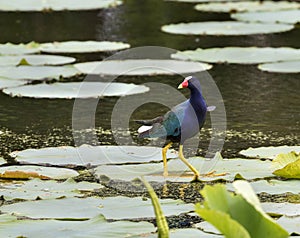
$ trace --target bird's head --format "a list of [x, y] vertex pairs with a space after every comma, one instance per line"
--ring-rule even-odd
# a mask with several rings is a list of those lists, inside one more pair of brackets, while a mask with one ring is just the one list
[[198, 88], [199, 86], [200, 88], [200, 84], [198, 79], [194, 76], [189, 76], [185, 78], [184, 78], [183, 82], [178, 86], [178, 89], [186, 88], [190, 88], [190, 89], [194, 87]]

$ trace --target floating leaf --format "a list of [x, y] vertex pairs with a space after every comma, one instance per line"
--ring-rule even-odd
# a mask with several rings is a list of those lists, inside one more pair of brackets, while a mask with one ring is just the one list
[[69, 65], [65, 66], [15, 66], [17, 67], [9, 66], [4, 66], [0, 67], [0, 77], [2, 77], [14, 79], [25, 79], [34, 80], [55, 79], [60, 79], [58, 78], [63, 77], [65, 78], [74, 76], [79, 73], [73, 66]]
[[[180, 2], [193, 3], [201, 3], [212, 2], [211, 0], [165, 0], [168, 1]], [[232, 2], [239, 1], [244, 1], [242, 0], [213, 0], [213, 2]]]
[[74, 170], [62, 168], [43, 167], [39, 166], [3, 166], [5, 167], [0, 167], [0, 178], [4, 178], [23, 179], [33, 178], [50, 179], [64, 179], [77, 176], [80, 175]]
[[174, 34], [193, 35], [241, 35], [260, 34], [264, 34], [282, 32], [288, 31], [294, 28], [294, 25], [267, 23], [251, 23], [232, 21], [228, 21], [218, 22], [210, 21], [208, 22], [197, 22], [183, 23], [173, 24], [162, 26], [162, 31], [168, 33]]
[[18, 79], [11, 79], [0, 77], [0, 90], [4, 89], [5, 88], [11, 87], [15, 87], [19, 86], [24, 85], [28, 82], [27, 81]]
[[142, 93], [149, 91], [149, 88], [143, 85], [139, 85], [113, 82], [114, 83], [98, 82], [73, 82], [69, 83], [62, 83], [44, 84], [40, 84], [28, 85], [17, 87], [4, 89], [3, 92], [14, 97], [15, 96], [21, 97], [44, 98], [61, 98], [65, 99], [82, 98], [94, 98], [106, 96], [121, 96], [137, 94]]
[[278, 216], [284, 215], [289, 216], [300, 216], [300, 204], [292, 203], [281, 203], [265, 202], [267, 203], [262, 203], [263, 210], [269, 214], [271, 215]]
[[62, 56], [48, 55], [20, 55], [16, 56], [0, 56], [0, 66], [13, 66], [28, 65], [32, 65], [36, 66], [41, 65], [59, 65], [73, 63], [75, 60], [75, 58]]
[[279, 73], [300, 73], [300, 61], [289, 61], [285, 62], [280, 62], [276, 63], [262, 64], [258, 65], [258, 68], [263, 71]]
[[204, 4], [199, 4], [195, 6], [195, 9], [199, 11], [218, 12], [247, 12], [268, 11], [274, 11], [291, 9], [295, 9], [300, 8], [300, 4], [294, 2], [282, 1], [278, 2], [266, 1], [263, 2], [259, 1], [244, 1], [242, 2], [230, 2], [222, 3], [212, 2]]
[[202, 207], [199, 203], [196, 206], [196, 212], [207, 221], [211, 223], [227, 237], [229, 238], [242, 237], [246, 238], [255, 237], [269, 237], [269, 236], [281, 238], [288, 237], [288, 233], [276, 223], [268, 215], [263, 212], [258, 199], [248, 183], [245, 181], [237, 181], [232, 184], [236, 189], [237, 195], [227, 192], [226, 188], [223, 184], [218, 184], [214, 186], [205, 186], [201, 193], [205, 200]]
[[0, 157], [0, 165], [6, 164], [7, 162], [4, 158]]
[[[51, 199], [45, 200], [29, 201], [7, 205], [4, 205], [0, 207], [1, 212], [32, 218], [46, 218], [57, 219], [80, 220], [89, 219], [100, 214], [104, 215], [106, 219], [112, 219], [116, 220], [120, 219], [153, 218], [155, 217], [150, 199], [145, 200], [140, 197], [131, 198], [120, 196], [116, 197], [96, 198], [95, 197], [81, 198], [77, 198]], [[166, 216], [176, 215], [193, 210], [193, 204], [184, 204], [181, 200], [163, 199], [159, 200], [159, 201]]]
[[265, 47], [260, 48], [258, 47], [227, 47], [223, 48], [213, 48], [203, 49], [199, 48], [195, 50], [184, 51], [180, 51], [172, 55], [171, 57], [176, 59], [198, 61], [203, 61], [213, 63], [226, 63], [249, 64], [255, 64], [267, 62], [272, 62], [288, 60], [295, 60], [300, 59], [300, 50], [292, 48], [284, 47], [277, 48]]
[[4, 0], [0, 0], [0, 11], [51, 11], [65, 11], [70, 10], [68, 11], [89, 10], [93, 10], [112, 7], [119, 5], [123, 2], [116, 0], [100, 0], [102, 1], [94, 0], [85, 1], [79, 0], [66, 0], [62, 1], [58, 0], [50, 0], [46, 1], [34, 0], [22, 0], [21, 4], [18, 0], [12, 0], [8, 2]]
[[[32, 43], [24, 44], [11, 44], [13, 43], [0, 44], [0, 55], [17, 55], [32, 54], [37, 53], [40, 51], [39, 46], [40, 45], [34, 42], [30, 42]], [[0, 6], [2, 5], [0, 1]]]
[[267, 147], [263, 147], [251, 148], [251, 147], [245, 150], [240, 151], [239, 154], [241, 154], [241, 155], [253, 158], [262, 158], [273, 159], [279, 154], [284, 153], [282, 154], [288, 153], [293, 151], [298, 152], [300, 152], [300, 146], [289, 146], [283, 145], [285, 146], [281, 146], [273, 147], [274, 146]]
[[[85, 166], [89, 165], [92, 166], [104, 164], [117, 164], [140, 163], [158, 161], [162, 161], [161, 152], [161, 148], [156, 147], [132, 146], [100, 146], [82, 145], [78, 147], [67, 146], [55, 147], [48, 147], [40, 149], [28, 149], [21, 151], [15, 151], [9, 155], [16, 159], [19, 163], [26, 164], [56, 165], [57, 166]], [[167, 158], [176, 158], [178, 154], [173, 150], [169, 150], [167, 154]]]
[[285, 11], [265, 12], [257, 12], [239, 13], [231, 14], [231, 17], [240, 21], [255, 22], [276, 23], [280, 22], [281, 23], [291, 24], [295, 24], [300, 21], [300, 10], [287, 10]]
[[279, 154], [273, 161], [273, 165], [278, 169], [274, 171], [273, 174], [275, 174], [275, 175], [287, 178], [296, 178], [300, 179], [300, 154], [298, 154], [294, 152], [291, 152], [287, 154]]
[[291, 235], [292, 233], [300, 235], [300, 216], [293, 217], [281, 216], [277, 221], [277, 223], [284, 227]]
[[130, 45], [125, 43], [120, 42], [100, 41], [68, 41], [64, 42], [42, 43], [40, 48], [42, 52], [53, 53], [84, 53], [97, 52], [114, 51], [126, 49], [130, 47]]
[[200, 229], [204, 231], [204, 232], [216, 234], [220, 234], [220, 231], [215, 228], [212, 224], [206, 221], [205, 221], [195, 224], [195, 227]]
[[[174, 159], [169, 161], [168, 162], [168, 166], [169, 176], [165, 178], [163, 175], [163, 167], [162, 163], [131, 165], [108, 165], [98, 166], [95, 170], [95, 175], [101, 180], [103, 176], [115, 180], [120, 180], [129, 181], [144, 176], [147, 181], [156, 181], [161, 182], [167, 180], [177, 182], [190, 182], [193, 178], [193, 173], [186, 172], [188, 169], [180, 159]], [[193, 157], [188, 159], [191, 164], [197, 169], [205, 167], [210, 171], [202, 171], [205, 173], [215, 170], [216, 174], [221, 173], [228, 173], [223, 176], [215, 176], [207, 177], [209, 176], [199, 177], [199, 180], [204, 181], [224, 180], [229, 181], [233, 181], [238, 173], [244, 178], [247, 179], [264, 178], [273, 177], [271, 166], [271, 161], [250, 160], [244, 159], [238, 159], [210, 160], [200, 157]]]
[[[250, 183], [253, 188], [253, 189], [257, 194], [261, 193], [276, 194], [283, 194], [288, 193], [299, 194], [300, 192], [299, 188], [300, 186], [300, 181], [298, 180], [289, 180], [285, 181], [277, 180], [268, 180], [270, 181], [262, 180], [258, 180], [260, 181], [255, 181]], [[230, 191], [234, 191], [232, 184], [227, 184], [227, 187]]]
[[80, 197], [85, 195], [79, 192], [83, 191], [92, 191], [96, 189], [100, 189], [104, 186], [96, 183], [82, 182], [76, 182], [72, 179], [68, 179], [67, 181], [63, 182], [59, 182], [51, 180], [47, 181], [42, 181], [39, 179], [32, 179], [34, 180], [25, 181], [21, 183], [16, 184], [12, 184], [4, 183], [0, 188], [0, 193], [4, 198], [6, 200], [21, 199], [30, 200], [34, 200], [38, 198], [43, 199], [51, 199], [63, 197]]
[[114, 60], [100, 61], [80, 63], [74, 65], [78, 70], [85, 74], [115, 75], [160, 75], [158, 74], [167, 75], [182, 74], [187, 73], [191, 73], [209, 70], [212, 66], [204, 63], [186, 62], [174, 60], [164, 60], [142, 59], [136, 59], [134, 60]]
[[[68, 221], [46, 220], [18, 220], [11, 216], [10, 220], [8, 220], [0, 223], [1, 236], [6, 237], [21, 237], [40, 238], [42, 233], [43, 238], [64, 237], [83, 237], [87, 238], [104, 237], [124, 238], [124, 234], [127, 237], [142, 237], [146, 233], [154, 232], [155, 230], [154, 226], [148, 222], [133, 222], [127, 221], [107, 222], [102, 216], [98, 216], [86, 221]], [[5, 214], [1, 214], [0, 219], [4, 216], [8, 216]]]

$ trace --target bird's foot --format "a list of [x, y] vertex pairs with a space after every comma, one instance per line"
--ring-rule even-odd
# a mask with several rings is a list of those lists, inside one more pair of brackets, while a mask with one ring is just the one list
[[221, 173], [216, 173], [216, 170], [214, 170], [209, 172], [205, 174], [200, 175], [203, 177], [215, 177], [224, 176], [228, 174], [227, 172]]

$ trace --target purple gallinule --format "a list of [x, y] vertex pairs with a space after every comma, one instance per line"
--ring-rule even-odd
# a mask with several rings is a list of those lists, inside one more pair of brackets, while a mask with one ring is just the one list
[[[136, 122], [143, 125], [138, 130], [140, 138], [166, 138], [167, 143], [162, 150], [163, 163], [164, 169], [163, 176], [168, 176], [166, 151], [171, 147], [173, 142], [179, 142], [179, 157], [189, 168], [194, 174], [194, 180], [198, 180], [200, 174], [185, 158], [183, 154], [183, 143], [188, 139], [196, 135], [202, 127], [205, 121], [207, 111], [215, 109], [213, 106], [208, 108], [205, 100], [202, 95], [200, 82], [196, 77], [188, 75], [178, 87], [178, 89], [187, 88], [190, 90], [190, 98], [174, 107], [164, 115], [150, 120], [137, 120]], [[208, 175], [212, 175], [211, 171]]]

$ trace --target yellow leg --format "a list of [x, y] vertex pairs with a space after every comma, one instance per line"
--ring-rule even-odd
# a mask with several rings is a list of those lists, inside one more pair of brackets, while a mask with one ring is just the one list
[[166, 154], [168, 149], [171, 147], [172, 143], [171, 141], [170, 143], [169, 143], [162, 149], [163, 165], [164, 169], [163, 176], [166, 177], [168, 176], [167, 162], [167, 158]]
[[180, 144], [179, 149], [179, 157], [189, 168], [194, 174], [194, 179], [192, 180], [198, 180], [198, 178], [200, 174], [185, 158], [183, 154], [183, 146], [184, 145]]

